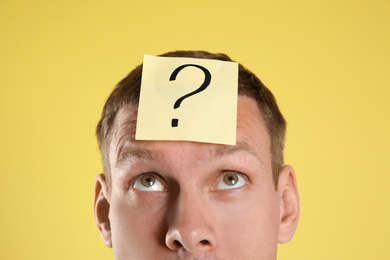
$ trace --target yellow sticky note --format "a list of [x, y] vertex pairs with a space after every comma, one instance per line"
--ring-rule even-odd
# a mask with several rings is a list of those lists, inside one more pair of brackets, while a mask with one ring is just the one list
[[238, 63], [217, 60], [174, 57], [160, 57], [145, 55], [144, 58], [138, 116], [136, 130], [136, 140], [177, 140], [236, 145], [237, 101], [238, 91]]

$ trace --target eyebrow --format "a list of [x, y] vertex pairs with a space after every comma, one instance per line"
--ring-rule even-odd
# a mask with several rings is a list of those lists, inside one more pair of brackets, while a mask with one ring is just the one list
[[[153, 161], [155, 160], [159, 160], [162, 158], [162, 154], [158, 151], [134, 146], [130, 142], [126, 142], [119, 150], [116, 163], [116, 167], [119, 165], [132, 158], [149, 160]], [[262, 165], [263, 163], [261, 157], [257, 154], [255, 150], [248, 142], [244, 141], [240, 141], [235, 145], [221, 145], [209, 151], [206, 156], [204, 156], [203, 160], [208, 161], [216, 159], [235, 153], [242, 152], [246, 152], [250, 154], [258, 160]]]

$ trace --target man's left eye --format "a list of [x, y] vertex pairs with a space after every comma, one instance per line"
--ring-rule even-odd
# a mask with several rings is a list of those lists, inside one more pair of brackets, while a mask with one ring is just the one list
[[154, 174], [143, 174], [135, 179], [133, 186], [135, 189], [143, 191], [164, 191], [165, 189], [165, 187], [158, 179]]
[[216, 190], [233, 189], [240, 187], [246, 184], [247, 182], [239, 173], [231, 171], [226, 171], [222, 176], [215, 187]]

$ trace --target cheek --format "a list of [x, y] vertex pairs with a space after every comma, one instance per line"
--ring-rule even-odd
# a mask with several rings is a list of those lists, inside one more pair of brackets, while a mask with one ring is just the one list
[[165, 244], [165, 234], [163, 229], [164, 217], [164, 212], [161, 210], [155, 211], [141, 207], [137, 207], [123, 200], [119, 200], [115, 202], [112, 202], [110, 209], [110, 221], [111, 225], [113, 250], [114, 254], [123, 256], [114, 259], [129, 259], [127, 257], [131, 256], [140, 259], [147, 257], [142, 253], [147, 252], [151, 254]]
[[254, 259], [258, 256], [266, 254], [272, 256], [276, 251], [279, 228], [279, 207], [277, 203], [277, 194], [273, 192], [268, 196], [258, 194], [245, 199], [246, 200], [228, 206], [222, 205], [217, 210], [224, 213], [218, 213], [217, 219], [221, 223], [220, 232], [221, 244], [225, 245], [233, 252], [239, 255], [246, 256], [250, 259]]

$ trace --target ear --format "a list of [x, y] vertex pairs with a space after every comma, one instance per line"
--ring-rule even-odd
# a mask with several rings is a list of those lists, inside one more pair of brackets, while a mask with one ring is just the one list
[[109, 216], [109, 211], [110, 207], [108, 195], [109, 196], [107, 183], [104, 174], [101, 174], [97, 176], [95, 183], [94, 206], [94, 211], [95, 221], [104, 243], [108, 247], [112, 247], [111, 230]]
[[291, 166], [287, 165], [282, 168], [279, 175], [278, 188], [278, 192], [280, 203], [280, 225], [278, 241], [280, 243], [286, 243], [291, 240], [294, 235], [295, 231], [297, 227], [299, 216], [299, 211], [300, 205], [298, 192], [294, 170]]

